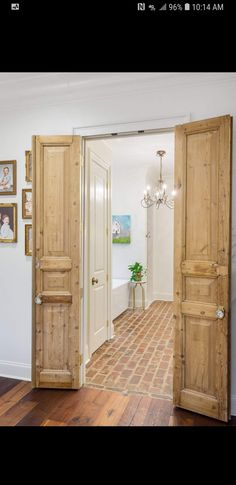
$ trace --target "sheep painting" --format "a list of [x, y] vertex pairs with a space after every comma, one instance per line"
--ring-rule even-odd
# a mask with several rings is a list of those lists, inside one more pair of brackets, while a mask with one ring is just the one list
[[130, 232], [131, 220], [131, 216], [129, 215], [113, 215], [112, 218], [112, 242], [114, 243], [125, 244], [129, 244], [131, 241]]

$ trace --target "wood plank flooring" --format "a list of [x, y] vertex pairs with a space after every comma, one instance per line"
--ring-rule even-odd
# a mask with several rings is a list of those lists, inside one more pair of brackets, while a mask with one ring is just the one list
[[171, 401], [133, 394], [125, 395], [116, 392], [92, 388], [83, 387], [79, 391], [61, 390], [31, 389], [31, 383], [8, 378], [0, 377], [0, 426], [121, 426], [236, 426], [236, 417], [233, 417], [229, 424], [224, 423], [189, 412], [174, 408]]

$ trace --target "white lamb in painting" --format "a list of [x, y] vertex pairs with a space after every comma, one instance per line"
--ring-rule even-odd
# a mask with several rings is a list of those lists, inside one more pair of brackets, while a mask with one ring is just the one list
[[116, 220], [114, 220], [112, 224], [112, 233], [114, 236], [118, 236], [119, 235], [121, 231], [121, 227], [119, 222]]

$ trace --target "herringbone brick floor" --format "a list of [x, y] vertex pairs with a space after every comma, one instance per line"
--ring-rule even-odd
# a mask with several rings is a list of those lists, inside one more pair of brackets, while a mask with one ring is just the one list
[[118, 317], [114, 322], [115, 334], [115, 338], [103, 344], [93, 355], [91, 361], [87, 364], [86, 381], [86, 386], [119, 391], [125, 394], [133, 393], [144, 394], [154, 397], [172, 399], [172, 370], [173, 340], [173, 306], [172, 302], [155, 301], [145, 312], [138, 308], [136, 311], [128, 310]]

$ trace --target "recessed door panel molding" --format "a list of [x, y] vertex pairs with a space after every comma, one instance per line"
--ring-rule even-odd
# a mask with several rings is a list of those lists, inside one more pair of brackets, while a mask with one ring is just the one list
[[175, 184], [181, 186], [176, 197], [175, 206], [175, 278], [174, 287], [175, 309], [174, 317], [175, 325], [174, 375], [174, 405], [225, 421], [229, 420], [230, 412], [229, 379], [229, 336], [230, 272], [231, 222], [231, 149], [232, 117], [227, 115], [216, 118], [177, 126], [176, 133]]
[[79, 351], [80, 345], [80, 202], [80, 136], [55, 136], [51, 137], [35, 136], [33, 140], [33, 193], [35, 210], [33, 216], [34, 239], [33, 246], [33, 266], [34, 270], [33, 283], [34, 323], [33, 342], [33, 385], [37, 387], [79, 388], [80, 355]]

